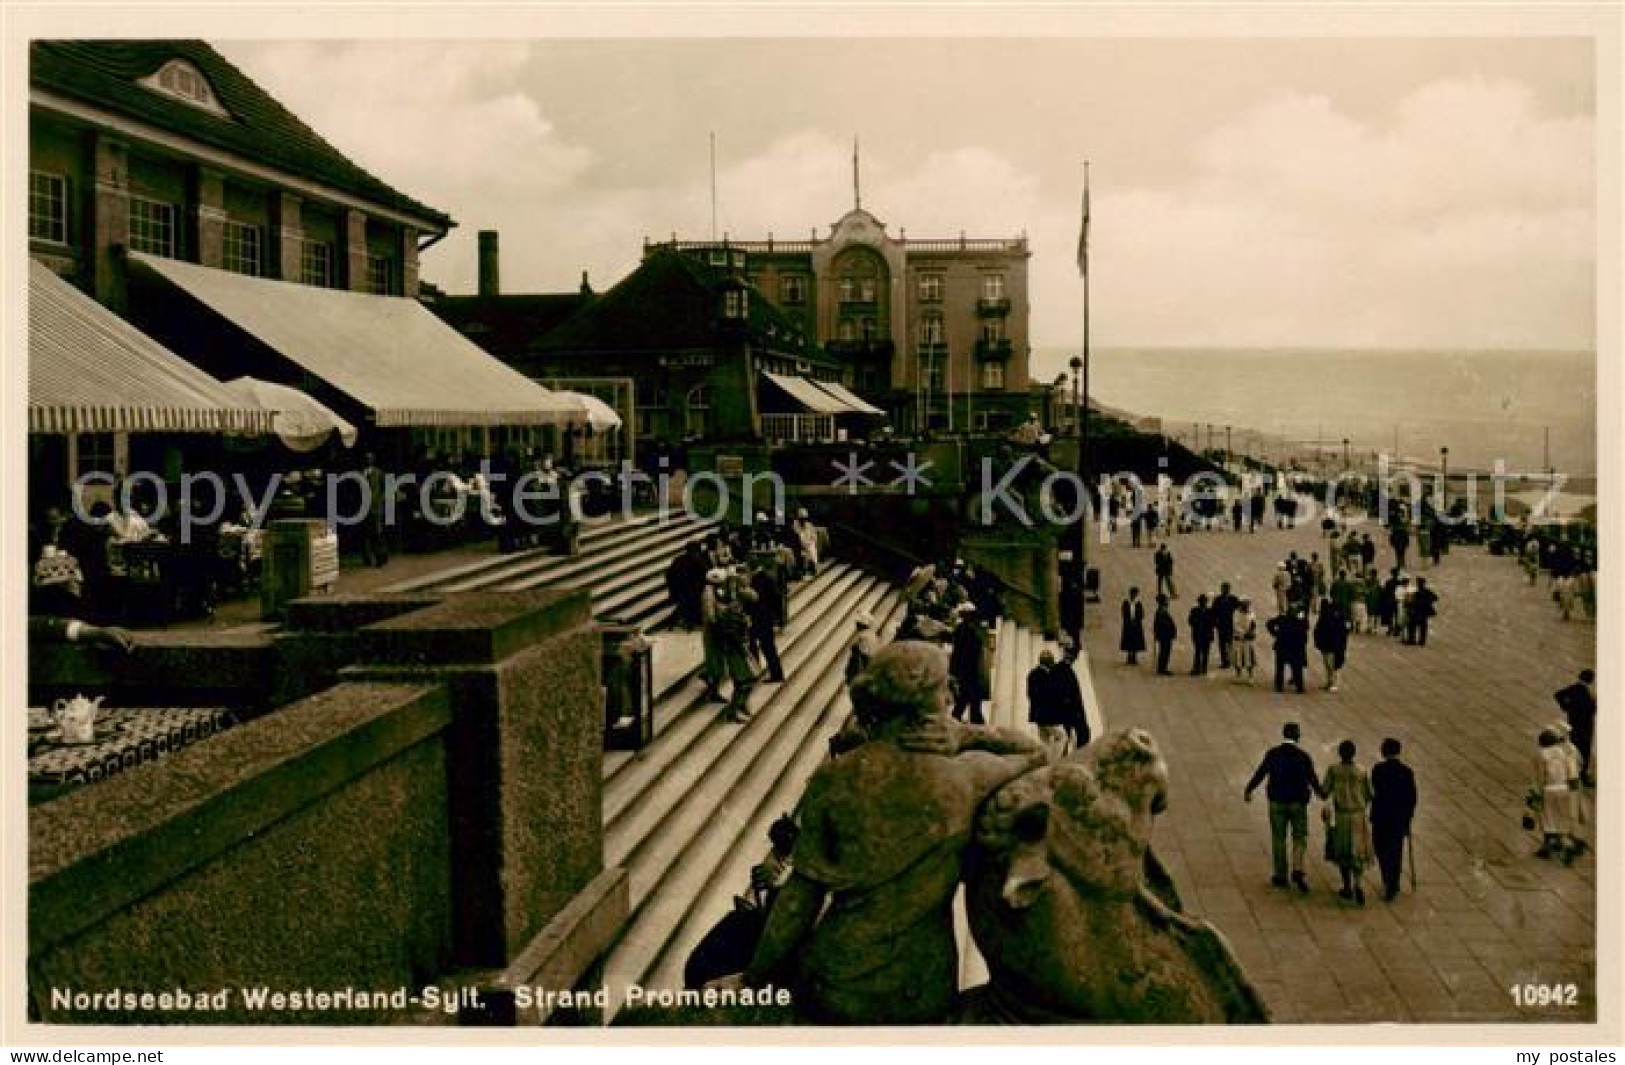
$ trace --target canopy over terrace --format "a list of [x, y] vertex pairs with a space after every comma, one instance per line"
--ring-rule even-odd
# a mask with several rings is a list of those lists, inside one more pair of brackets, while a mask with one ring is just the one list
[[29, 261], [29, 432], [52, 434], [124, 432], [270, 434], [273, 414], [232, 395], [223, 385], [124, 321], [39, 263]]
[[583, 406], [549, 391], [485, 353], [413, 299], [363, 294], [249, 277], [187, 263], [132, 253], [132, 262], [190, 296], [204, 307], [367, 411], [373, 425], [380, 428], [562, 425], [587, 422]]

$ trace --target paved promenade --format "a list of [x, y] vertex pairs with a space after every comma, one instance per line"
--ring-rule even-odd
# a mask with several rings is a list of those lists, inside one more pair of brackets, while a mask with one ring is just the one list
[[[1532, 857], [1538, 841], [1518, 825], [1542, 727], [1561, 717], [1551, 694], [1593, 663], [1595, 628], [1589, 621], [1560, 622], [1544, 578], [1531, 588], [1514, 562], [1475, 547], [1456, 547], [1437, 569], [1419, 569], [1441, 596], [1427, 648], [1408, 647], [1384, 635], [1353, 636], [1337, 694], [1316, 690], [1324, 682], [1314, 650], [1304, 695], [1275, 693], [1268, 635], [1260, 633], [1258, 679], [1250, 689], [1217, 666], [1208, 678], [1191, 677], [1186, 615], [1200, 592], [1213, 596], [1222, 580], [1253, 601], [1261, 623], [1274, 612], [1269, 579], [1289, 550], [1327, 552], [1317, 529], [1257, 533], [1201, 532], [1171, 537], [1179, 598], [1171, 604], [1180, 629], [1170, 677], [1156, 677], [1148, 654], [1130, 668], [1117, 651], [1119, 601], [1133, 583], [1147, 600], [1148, 637], [1155, 585], [1150, 548], [1131, 549], [1126, 534], [1109, 547], [1090, 541], [1091, 563], [1102, 567], [1102, 604], [1092, 606], [1085, 640], [1108, 728], [1147, 727], [1159, 740], [1173, 773], [1169, 809], [1158, 821], [1155, 845], [1173, 873], [1188, 906], [1223, 929], [1281, 1022], [1587, 1021], [1595, 1018], [1595, 861], [1589, 854], [1570, 867]], [[1319, 857], [1324, 837], [1315, 803], [1307, 864], [1310, 894], [1271, 888], [1267, 805], [1261, 788], [1250, 805], [1241, 799], [1245, 783], [1288, 719], [1302, 723], [1304, 746], [1322, 773], [1345, 737], [1358, 743], [1360, 764], [1372, 766], [1384, 736], [1398, 737], [1417, 776], [1420, 801], [1414, 832], [1418, 887], [1385, 904], [1375, 866], [1367, 871], [1365, 907], [1338, 899], [1338, 871]], [[1518, 1007], [1509, 989], [1522, 984], [1577, 984], [1574, 1007]], [[1386, 545], [1376, 536], [1382, 573], [1393, 563]]]

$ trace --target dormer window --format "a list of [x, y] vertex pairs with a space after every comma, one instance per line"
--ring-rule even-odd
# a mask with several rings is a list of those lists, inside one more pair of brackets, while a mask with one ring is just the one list
[[728, 319], [744, 319], [748, 312], [748, 294], [744, 289], [730, 288], [723, 292], [723, 316]]
[[218, 101], [208, 80], [196, 66], [184, 59], [175, 59], [168, 62], [154, 74], [139, 81], [145, 87], [222, 117], [229, 117], [228, 113]]

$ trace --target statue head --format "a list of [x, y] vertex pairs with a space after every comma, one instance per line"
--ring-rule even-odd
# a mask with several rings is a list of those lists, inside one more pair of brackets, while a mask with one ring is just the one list
[[852, 683], [850, 693], [854, 711], [863, 727], [872, 733], [920, 724], [939, 714], [950, 702], [947, 657], [941, 648], [923, 641], [899, 640], [880, 650]]

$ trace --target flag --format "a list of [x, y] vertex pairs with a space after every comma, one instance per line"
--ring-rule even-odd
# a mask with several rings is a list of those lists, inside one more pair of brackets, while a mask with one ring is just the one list
[[1086, 161], [1085, 166], [1085, 178], [1082, 196], [1080, 233], [1077, 251], [1077, 263], [1080, 271], [1080, 275], [1086, 278], [1088, 274], [1088, 254], [1090, 215], [1090, 200], [1088, 166]]

